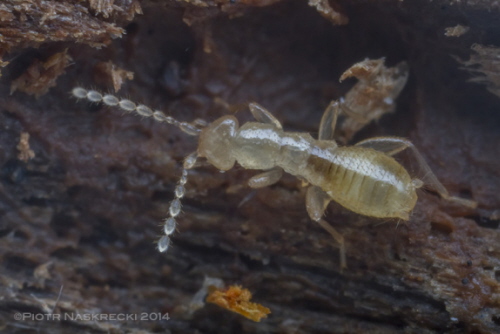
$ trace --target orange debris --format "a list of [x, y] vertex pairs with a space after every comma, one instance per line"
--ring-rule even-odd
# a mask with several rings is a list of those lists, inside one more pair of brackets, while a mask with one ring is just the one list
[[216, 289], [210, 292], [206, 299], [206, 301], [217, 305], [226, 309], [242, 315], [251, 320], [258, 322], [264, 317], [271, 313], [270, 309], [259, 304], [250, 302], [252, 296], [250, 291], [239, 286], [231, 286], [227, 289], [222, 290]]

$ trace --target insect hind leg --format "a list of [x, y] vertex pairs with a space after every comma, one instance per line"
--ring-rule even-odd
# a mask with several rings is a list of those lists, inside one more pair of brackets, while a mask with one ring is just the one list
[[331, 199], [322, 189], [316, 186], [310, 186], [307, 191], [306, 196], [306, 208], [311, 219], [316, 222], [328, 232], [335, 240], [339, 244], [340, 248], [340, 265], [342, 271], [346, 266], [346, 257], [344, 237], [329, 224], [329, 223], [322, 219], [325, 210]]
[[408, 148], [413, 157], [420, 168], [420, 171], [422, 175], [422, 180], [414, 179], [413, 182], [415, 189], [421, 187], [424, 183], [429, 185], [434, 190], [443, 198], [447, 200], [473, 209], [477, 207], [477, 202], [450, 195], [449, 193], [443, 185], [438, 179], [419, 151], [412, 142], [405, 138], [393, 137], [374, 137], [376, 138], [365, 139], [355, 145], [374, 149], [385, 153], [391, 156], [396, 154]]

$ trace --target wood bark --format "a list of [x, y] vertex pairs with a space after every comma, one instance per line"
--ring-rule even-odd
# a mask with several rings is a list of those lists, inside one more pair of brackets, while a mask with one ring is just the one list
[[[113, 1], [32, 1], [31, 13], [9, 1], [0, 6], [0, 29], [4, 63], [0, 85], [0, 327], [11, 333], [500, 333], [500, 100], [495, 94], [495, 74], [499, 74], [494, 46], [500, 47], [498, 11], [490, 2], [404, 1], [343, 1], [329, 5], [348, 19], [348, 24], [337, 26], [305, 1], [238, 1], [234, 2]], [[184, 122], [199, 118], [209, 121], [233, 112], [243, 122], [252, 119], [244, 104], [255, 101], [269, 109], [289, 131], [304, 131], [316, 135], [321, 115], [328, 103], [343, 96], [356, 81], [337, 82], [341, 74], [353, 64], [367, 58], [385, 57], [389, 66], [407, 60], [410, 70], [409, 82], [398, 99], [395, 111], [360, 131], [349, 144], [372, 136], [393, 135], [411, 138], [451, 194], [478, 201], [477, 211], [450, 204], [431, 191], [422, 191], [408, 224], [359, 216], [331, 203], [325, 218], [345, 236], [348, 268], [340, 272], [338, 247], [325, 231], [309, 220], [304, 203], [305, 189], [297, 178], [287, 175], [275, 186], [251, 191], [245, 182], [257, 172], [237, 167], [223, 174], [208, 165], [190, 171], [178, 227], [167, 255], [154, 249], [180, 173], [183, 158], [196, 149], [196, 140], [175, 128], [114, 109], [75, 100], [69, 93], [74, 86], [91, 87], [110, 92], [113, 86], [102, 64], [109, 62], [135, 75], [133, 80], [125, 81], [117, 94], [162, 110]], [[222, 279], [227, 286], [238, 284], [253, 292], [253, 300], [271, 309], [270, 317], [256, 323], [211, 304], [193, 312], [190, 308], [193, 296], [201, 287], [205, 276]], [[54, 75], [55, 85], [39, 98], [24, 93], [21, 87], [10, 95], [11, 83], [24, 74], [27, 81]], [[43, 64], [65, 49], [73, 61], [63, 70], [47, 72]], [[445, 29], [459, 24], [471, 28], [462, 37], [445, 36]], [[115, 314], [144, 316], [151, 320], [105, 320]], [[471, 45], [492, 46], [492, 51], [482, 58]], [[28, 133], [32, 159], [25, 142], [19, 145], [21, 133]], [[417, 173], [408, 155], [400, 157], [412, 173]], [[77, 315], [100, 314], [100, 321], [81, 319]], [[154, 320], [152, 314], [169, 314], [169, 320]], [[61, 314], [61, 321], [46, 314]], [[26, 317], [16, 321], [16, 312]]]

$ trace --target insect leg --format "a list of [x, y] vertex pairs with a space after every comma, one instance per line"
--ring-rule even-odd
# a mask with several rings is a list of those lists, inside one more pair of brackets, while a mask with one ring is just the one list
[[329, 233], [336, 241], [340, 246], [340, 260], [341, 270], [347, 267], [346, 264], [345, 248], [344, 237], [338, 232], [328, 223], [322, 219], [324, 212], [331, 199], [322, 189], [316, 186], [310, 186], [307, 191], [306, 196], [306, 208], [311, 219], [315, 221]]
[[262, 106], [254, 102], [250, 103], [249, 104], [249, 108], [254, 118], [261, 123], [272, 124], [277, 128], [282, 130], [282, 126], [280, 122], [266, 109]]
[[[391, 156], [396, 154], [400, 152], [413, 145], [410, 141], [403, 138], [395, 137], [374, 137], [359, 142], [354, 146], [360, 146], [373, 149], [384, 153]], [[425, 161], [418, 151], [417, 153], [419, 156], [416, 160], [422, 159], [425, 164]]]
[[357, 143], [356, 146], [360, 146], [374, 149], [385, 153], [392, 156], [408, 148], [416, 161], [421, 170], [422, 178], [425, 184], [429, 185], [443, 198], [449, 201], [455, 202], [467, 207], [473, 208], [477, 208], [477, 202], [460, 198], [459, 197], [451, 196], [433, 172], [421, 154], [411, 141], [404, 138], [394, 137], [374, 137]]
[[338, 115], [342, 112], [359, 123], [366, 124], [371, 120], [351, 110], [345, 103], [343, 97], [339, 100], [335, 100], [330, 103], [323, 114], [320, 124], [318, 140], [332, 140], [333, 138], [337, 121]]
[[327, 107], [324, 112], [320, 122], [318, 140], [332, 140], [334, 133], [337, 121], [338, 115], [340, 111], [339, 101], [333, 99]]
[[260, 188], [268, 186], [273, 184], [279, 181], [282, 176], [283, 172], [283, 169], [279, 167], [276, 167], [269, 170], [254, 176], [249, 179], [248, 184], [251, 188]]

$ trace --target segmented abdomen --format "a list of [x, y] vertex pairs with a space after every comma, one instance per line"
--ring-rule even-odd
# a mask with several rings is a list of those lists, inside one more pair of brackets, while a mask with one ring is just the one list
[[346, 148], [337, 148], [332, 155], [316, 154], [311, 154], [308, 160], [308, 172], [306, 177], [311, 183], [320, 187], [329, 194], [332, 199], [351, 211], [361, 214], [374, 217], [395, 217], [407, 220], [409, 213], [413, 208], [417, 199], [414, 186], [408, 172], [397, 161], [383, 153], [370, 149], [355, 146]]

